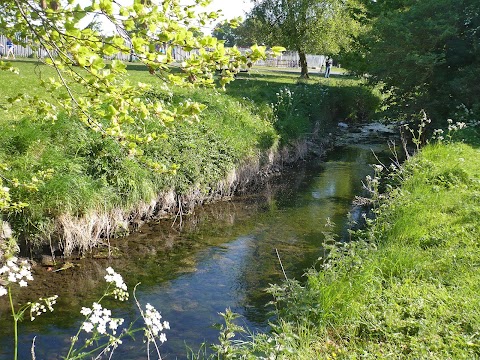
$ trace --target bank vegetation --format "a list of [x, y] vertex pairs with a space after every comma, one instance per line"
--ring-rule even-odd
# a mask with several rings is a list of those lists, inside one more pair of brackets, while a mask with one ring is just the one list
[[[143, 93], [143, 101], [148, 102], [154, 99], [165, 99], [173, 105], [192, 100], [206, 106], [198, 121], [183, 121], [166, 126], [148, 120], [141, 124], [143, 133], [163, 133], [162, 138], [138, 145], [144, 156], [151, 161], [165, 166], [164, 171], [154, 171], [136, 158], [128, 155], [118, 141], [95, 132], [61, 112], [56, 119], [33, 120], [8, 113], [1, 119], [0, 162], [5, 164], [2, 174], [5, 178], [24, 183], [34, 176], [34, 181], [27, 186], [11, 187], [12, 201], [21, 201], [29, 205], [7, 213], [4, 218], [17, 236], [6, 248], [14, 249], [18, 244], [32, 256], [44, 253], [61, 255], [84, 254], [95, 247], [107, 244], [109, 238], [133, 231], [145, 221], [161, 217], [186, 215], [197, 205], [210, 201], [228, 198], [238, 192], [251, 190], [274, 170], [308, 157], [321, 155], [332, 137], [328, 135], [338, 119], [348, 119], [354, 122], [365, 121], [380, 101], [369, 89], [362, 87], [359, 81], [347, 78], [326, 80], [319, 78], [298, 82], [298, 73], [256, 69], [241, 75], [225, 90], [199, 88], [195, 89], [177, 88], [171, 92], [164, 89], [143, 65], [130, 64], [128, 74], [132, 81], [152, 84], [153, 88]], [[40, 99], [44, 96], [36, 85], [40, 78], [51, 75], [46, 66], [26, 61], [15, 63], [21, 74], [2, 72], [3, 99], [13, 99], [17, 93], [26, 92]]]

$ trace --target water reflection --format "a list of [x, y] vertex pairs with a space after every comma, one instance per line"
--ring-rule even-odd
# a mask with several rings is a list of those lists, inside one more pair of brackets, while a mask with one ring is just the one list
[[[32, 323], [22, 322], [20, 358], [30, 358], [31, 339], [37, 334], [37, 359], [60, 359], [82, 319], [79, 313], [81, 306], [88, 306], [100, 296], [103, 285], [104, 267], [111, 266], [123, 275], [130, 288], [140, 282], [136, 295], [142, 304], [150, 303], [162, 312], [164, 319], [170, 321], [172, 329], [167, 333], [168, 341], [161, 347], [165, 359], [185, 358], [186, 344], [196, 350], [203, 341], [213, 343], [219, 334], [211, 325], [222, 320], [217, 314], [228, 307], [243, 315], [243, 323], [252, 330], [265, 330], [270, 310], [264, 305], [270, 300], [264, 289], [271, 283], [279, 283], [284, 277], [277, 256], [278, 252], [288, 277], [300, 278], [306, 269], [312, 266], [321, 255], [326, 219], [330, 218], [336, 224], [335, 233], [347, 237], [347, 212], [353, 211], [358, 219], [362, 210], [351, 207], [352, 198], [362, 192], [361, 181], [370, 171], [369, 163], [376, 162], [370, 149], [347, 147], [332, 152], [327, 162], [310, 164], [292, 169], [268, 183], [260, 193], [205, 207], [182, 219], [182, 229], [172, 225], [171, 220], [143, 226], [138, 233], [127, 238], [114, 241], [110, 244], [123, 254], [119, 259], [95, 260], [82, 259], [75, 270], [48, 274], [45, 269], [37, 269], [37, 283], [29, 289], [29, 299], [44, 295], [59, 294], [62, 299], [53, 315], [46, 315]], [[0, 303], [0, 358], [12, 358], [8, 309], [4, 296]], [[146, 358], [142, 340], [128, 341], [117, 351], [115, 358], [128, 359]], [[133, 301], [123, 305], [107, 304], [119, 316], [131, 321], [138, 315]]]

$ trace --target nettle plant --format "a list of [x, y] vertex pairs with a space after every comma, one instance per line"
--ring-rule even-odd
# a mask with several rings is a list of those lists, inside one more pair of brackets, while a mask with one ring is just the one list
[[[108, 297], [113, 297], [121, 302], [130, 299], [127, 287], [123, 280], [122, 276], [109, 267], [106, 271], [105, 279], [107, 284], [106, 290], [101, 298], [90, 307], [83, 307], [80, 313], [85, 317], [77, 332], [71, 339], [70, 347], [64, 359], [78, 359], [93, 358], [98, 359], [109, 352], [109, 359], [117, 347], [122, 344], [122, 339], [126, 336], [133, 337], [136, 332], [143, 332], [147, 350], [148, 357], [150, 357], [150, 347], [153, 343], [157, 357], [161, 359], [159, 345], [167, 340], [164, 330], [170, 329], [169, 321], [162, 321], [162, 316], [153, 306], [147, 303], [143, 308], [136, 298], [135, 302], [140, 312], [139, 318], [126, 326], [124, 324], [124, 319], [113, 317], [111, 310], [103, 307], [101, 301]], [[25, 260], [20, 260], [14, 256], [4, 260], [4, 264], [0, 269], [0, 297], [8, 295], [13, 319], [14, 335], [14, 359], [18, 359], [18, 323], [23, 320], [26, 313], [30, 315], [31, 321], [48, 311], [53, 312], [58, 295], [45, 298], [41, 298], [34, 302], [29, 302], [16, 308], [12, 293], [15, 287], [27, 287], [29, 281], [34, 281], [29, 263]], [[34, 343], [32, 349], [32, 356], [34, 359]], [[136, 324], [142, 319], [141, 325]], [[135, 298], [135, 287], [133, 294]]]

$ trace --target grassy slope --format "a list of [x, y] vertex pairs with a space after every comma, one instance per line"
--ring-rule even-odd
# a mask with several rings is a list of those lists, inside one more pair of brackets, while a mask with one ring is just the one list
[[[195, 185], [203, 185], [208, 192], [208, 186], [217, 182], [242, 159], [256, 154], [275, 144], [277, 135], [272, 123], [254, 113], [251, 106], [243, 106], [234, 99], [220, 95], [214, 90], [179, 90], [175, 95], [177, 101], [189, 97], [208, 105], [200, 123], [180, 123], [173, 129], [164, 129], [169, 136], [166, 140], [153, 143], [144, 149], [150, 157], [168, 165], [175, 164], [181, 166], [177, 175], [156, 175], [132, 159], [128, 159], [114, 142], [106, 140], [87, 130], [78, 122], [61, 116], [57, 122], [33, 122], [14, 113], [4, 114], [0, 122], [2, 129], [0, 136], [0, 161], [6, 162], [9, 167], [5, 177], [26, 180], [38, 171], [50, 168], [54, 170], [54, 177], [44, 184], [36, 194], [14, 189], [13, 195], [31, 204], [23, 214], [14, 214], [10, 218], [16, 228], [34, 232], [47, 226], [53, 218], [65, 213], [81, 215], [97, 210], [110, 210], [116, 208], [128, 209], [143, 200], [148, 202], [162, 190], [173, 188], [181, 193]], [[51, 74], [48, 68], [25, 62], [17, 62], [21, 75], [1, 73], [3, 83], [9, 85], [2, 88], [0, 99], [23, 92], [33, 95], [43, 96], [35, 71]], [[144, 70], [132, 70], [128, 75], [137, 81], [156, 80]], [[155, 131], [161, 131], [156, 123], [144, 124]]]
[[310, 271], [305, 286], [293, 285], [287, 292], [287, 307], [281, 311], [280, 334], [267, 344], [264, 335], [257, 337], [253, 353], [274, 352], [270, 344], [281, 343], [283, 348], [278, 358], [291, 359], [364, 358], [377, 359], [471, 359], [480, 357], [480, 270], [480, 158], [479, 139], [477, 132], [474, 146], [461, 143], [429, 145], [404, 165], [400, 187], [393, 189], [388, 199], [380, 207], [376, 218], [360, 237], [366, 240], [350, 244], [349, 254], [334, 260], [329, 268], [322, 272]]
[[[206, 89], [188, 90], [175, 88], [173, 98], [176, 103], [188, 97], [208, 105], [200, 123], [179, 123], [172, 129], [159, 129], [155, 122], [143, 125], [153, 131], [167, 131], [168, 139], [147, 145], [144, 150], [148, 156], [168, 166], [176, 164], [180, 167], [176, 175], [156, 175], [132, 159], [128, 159], [114, 142], [103, 139], [87, 130], [77, 121], [60, 116], [58, 122], [33, 122], [14, 111], [0, 113], [0, 161], [8, 164], [9, 170], [4, 173], [6, 177], [28, 181], [36, 172], [50, 168], [54, 170], [54, 177], [41, 186], [38, 193], [28, 193], [19, 189], [12, 189], [13, 198], [28, 202], [30, 206], [21, 213], [10, 214], [9, 219], [17, 231], [31, 234], [40, 233], [51, 225], [54, 218], [64, 214], [80, 216], [96, 211], [109, 211], [113, 209], [129, 209], [143, 201], [147, 202], [163, 190], [172, 188], [183, 194], [196, 185], [206, 192], [242, 160], [257, 156], [259, 152], [293, 140], [311, 133], [314, 122], [319, 121], [325, 125], [338, 115], [334, 104], [341, 102], [336, 95], [330, 102], [328, 95], [346, 89], [346, 100], [353, 95], [347, 92], [351, 89], [367, 104], [375, 104], [376, 98], [351, 79], [321, 79], [319, 75], [310, 81], [297, 84], [298, 73], [255, 69], [248, 74], [242, 74], [228, 89], [226, 93]], [[39, 85], [39, 75], [45, 79], [54, 75], [52, 70], [31, 60], [14, 62], [20, 70], [20, 75], [1, 71], [0, 103], [5, 103], [7, 98], [22, 93], [42, 97], [48, 96]], [[132, 81], [151, 83], [155, 88], [148, 96], [166, 96], [157, 86], [158, 80], [149, 74], [145, 67], [135, 64], [129, 64], [128, 75]], [[270, 104], [279, 102], [277, 93], [287, 87], [294, 93], [288, 106], [280, 105], [275, 117]]]

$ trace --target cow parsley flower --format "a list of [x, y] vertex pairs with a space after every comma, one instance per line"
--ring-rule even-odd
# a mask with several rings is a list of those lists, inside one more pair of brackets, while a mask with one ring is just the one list
[[39, 302], [29, 303], [31, 305], [30, 309], [30, 313], [31, 321], [32, 321], [37, 317], [44, 313], [46, 313], [47, 309], [51, 312], [53, 312], [53, 305], [57, 303], [56, 302], [58, 295], [54, 295], [54, 296], [46, 298], [39, 298]]
[[95, 331], [103, 335], [108, 335], [108, 328], [114, 336], [115, 335], [118, 327], [124, 323], [124, 319], [120, 318], [112, 318], [111, 310], [103, 308], [101, 304], [95, 302], [91, 308], [82, 307], [81, 314], [87, 317], [86, 321], [82, 324], [82, 328], [85, 332], [89, 333]]
[[113, 284], [115, 287], [112, 293], [114, 295], [115, 299], [120, 299], [118, 300], [123, 301], [128, 300], [129, 295], [127, 289], [127, 287], [121, 275], [117, 273], [110, 267], [109, 267], [105, 270], [107, 271], [107, 275], [105, 275], [105, 279], [109, 284]]
[[143, 313], [143, 317], [146, 325], [145, 330], [145, 335], [148, 341], [152, 341], [154, 337], [158, 337], [162, 343], [167, 340], [166, 335], [162, 331], [166, 329], [170, 329], [169, 321], [161, 321], [162, 317], [160, 314], [151, 304], [147, 303], [146, 306], [145, 312]]
[[[10, 257], [2, 267], [0, 267], [0, 279], [7, 285], [11, 284], [16, 283], [21, 287], [25, 287], [28, 285], [27, 281], [32, 281], [33, 277], [31, 273], [31, 268], [27, 261], [21, 261], [20, 263], [17, 257]], [[6, 295], [7, 291], [5, 286], [1, 286], [0, 289], [0, 296]]]

